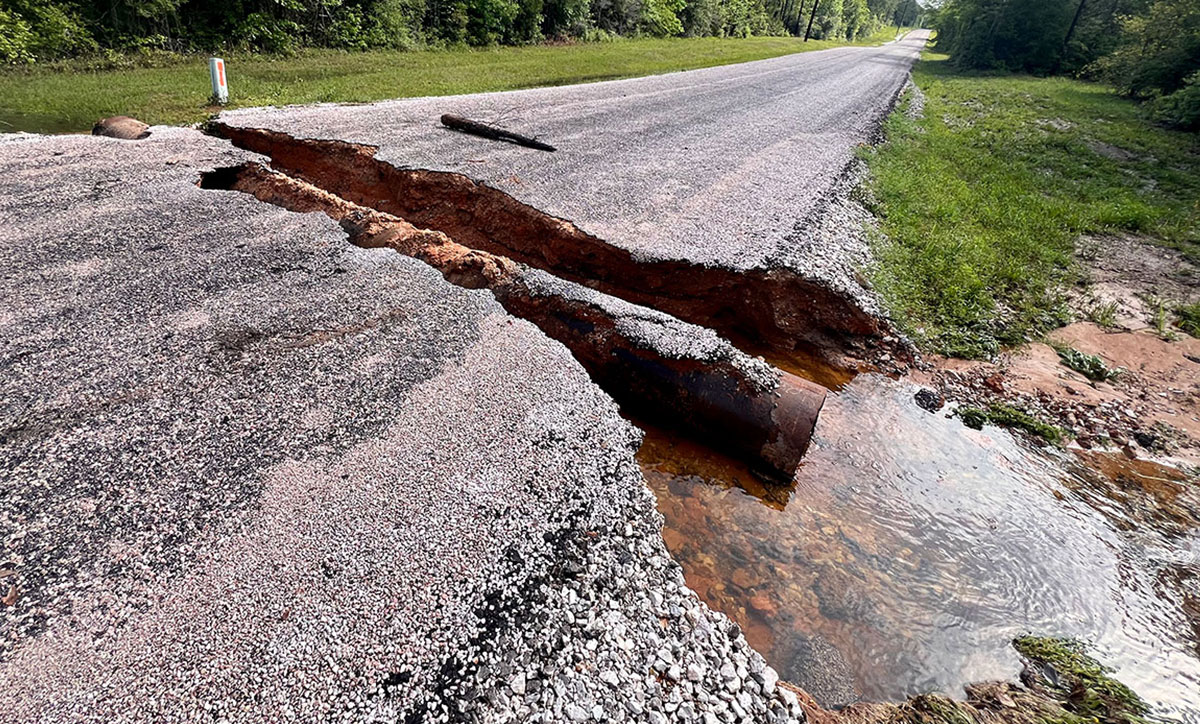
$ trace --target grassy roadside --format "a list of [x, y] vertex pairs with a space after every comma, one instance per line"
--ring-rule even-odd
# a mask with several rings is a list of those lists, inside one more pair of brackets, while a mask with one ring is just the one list
[[[290, 57], [228, 56], [231, 107], [326, 102], [366, 102], [392, 98], [483, 92], [614, 79], [743, 62], [846, 44], [833, 41], [808, 41], [788, 37], [702, 38], [616, 40], [607, 42], [478, 49], [349, 52], [309, 50]], [[206, 57], [188, 57], [162, 67], [93, 70], [85, 63], [69, 63], [43, 68], [0, 71], [0, 131], [70, 132], [87, 131], [98, 118], [116, 114], [132, 115], [149, 123], [179, 124], [203, 121], [212, 111], [203, 107], [210, 92]], [[894, 39], [898, 30], [892, 26], [857, 44], [874, 45]]]
[[885, 238], [877, 244], [878, 265], [873, 280], [902, 327], [925, 349], [963, 357], [983, 357], [1064, 321], [1060, 291], [1074, 277], [1074, 243], [1080, 234], [1123, 231], [1146, 235], [1200, 260], [1200, 136], [1166, 130], [1149, 122], [1139, 107], [1099, 85], [1066, 79], [958, 72], [941, 55], [927, 53], [914, 69], [914, 81], [926, 96], [923, 119], [909, 118], [903, 105], [886, 123], [888, 143], [864, 152], [873, 174], [872, 190]]

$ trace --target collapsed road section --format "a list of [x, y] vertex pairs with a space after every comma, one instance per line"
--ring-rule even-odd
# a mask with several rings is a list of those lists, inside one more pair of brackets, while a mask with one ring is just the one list
[[[488, 288], [510, 314], [530, 321], [571, 350], [602, 387], [632, 413], [688, 433], [746, 461], [770, 478], [789, 483], [809, 443], [826, 391], [822, 387], [751, 358], [709, 330], [685, 323], [660, 312], [631, 304], [516, 263], [505, 257], [463, 245], [446, 233], [417, 228], [404, 219], [349, 202], [343, 198], [254, 162], [203, 174], [201, 188], [235, 190], [295, 211], [322, 211], [342, 224], [356, 246], [387, 247], [430, 264], [451, 282], [471, 289]], [[462, 213], [479, 219], [479, 212], [468, 207]]]
[[0, 568], [7, 593], [0, 608], [0, 721], [630, 721], [706, 718], [794, 723], [801, 718], [796, 701], [730, 620], [699, 603], [662, 544], [660, 519], [633, 457], [640, 436], [564, 347], [504, 311], [490, 293], [448, 284], [432, 267], [391, 250], [356, 248], [332, 220], [196, 187], [199, 173], [251, 162], [255, 157], [193, 131], [159, 127], [137, 144], [99, 137], [37, 137], [0, 143], [0, 255], [5, 306], [0, 313]]
[[269, 129], [238, 127], [215, 121], [205, 126], [209, 132], [230, 140], [236, 146], [270, 157], [272, 167], [357, 205], [398, 216], [419, 227], [439, 231], [469, 247], [514, 260], [642, 306], [655, 308], [685, 321], [714, 329], [727, 337], [749, 341], [753, 346], [787, 352], [804, 341], [827, 353], [831, 362], [845, 364], [887, 334], [881, 317], [861, 308], [855, 301], [826, 284], [786, 268], [735, 269], [677, 259], [645, 258], [587, 233], [570, 222], [545, 213], [493, 187], [462, 174], [420, 169], [405, 169], [377, 159], [374, 147], [335, 140], [307, 140]]

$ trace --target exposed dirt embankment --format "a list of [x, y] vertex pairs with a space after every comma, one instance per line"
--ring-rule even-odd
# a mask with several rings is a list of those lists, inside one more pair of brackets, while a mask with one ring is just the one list
[[420, 260], [439, 270], [448, 281], [469, 289], [487, 288], [512, 315], [528, 320], [570, 349], [595, 380], [629, 410], [681, 430], [746, 460], [768, 476], [789, 481], [805, 451], [826, 393], [824, 388], [746, 356], [708, 330], [693, 327], [653, 310], [636, 307], [525, 267], [505, 257], [464, 245], [441, 231], [422, 229], [392, 214], [366, 208], [303, 181], [254, 163], [211, 171], [200, 180], [203, 188], [241, 191], [269, 203], [300, 212], [321, 211], [340, 222], [354, 244], [365, 247], [387, 247]]
[[[861, 357], [867, 342], [887, 334], [882, 321], [842, 295], [787, 268], [738, 270], [698, 265], [684, 260], [645, 260], [593, 236], [566, 221], [540, 211], [496, 189], [459, 174], [398, 168], [375, 158], [376, 147], [331, 140], [303, 140], [272, 130], [234, 127], [214, 122], [207, 129], [240, 147], [271, 157], [272, 166], [358, 205], [402, 217], [416, 226], [443, 232], [466, 246], [506, 257], [634, 303], [658, 309], [686, 321], [713, 328], [728, 337], [748, 340], [752, 345], [787, 352], [802, 341], [819, 346], [835, 361], [854, 366], [845, 357]], [[896, 356], [907, 357], [907, 351], [897, 346]]]

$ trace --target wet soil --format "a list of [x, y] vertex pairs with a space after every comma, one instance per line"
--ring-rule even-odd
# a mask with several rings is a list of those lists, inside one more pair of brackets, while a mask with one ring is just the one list
[[1200, 722], [1200, 656], [1196, 607], [1200, 560], [1200, 488], [1184, 471], [1148, 461], [1085, 450], [1034, 449], [1000, 428], [968, 429], [946, 409], [931, 414], [914, 403], [915, 385], [863, 374], [829, 397], [808, 455], [791, 487], [761, 489], [747, 471], [654, 432], [641, 449], [640, 460], [666, 521], [664, 536], [692, 586], [709, 605], [731, 616], [784, 679], [798, 684], [826, 708], [861, 701], [895, 701], [932, 691], [960, 697], [969, 682], [1013, 678], [1021, 667], [1010, 640], [1023, 633], [1070, 636], [1096, 643], [1100, 658], [1115, 666], [1119, 677], [1168, 715]]
[[1200, 465], [1200, 340], [1179, 333], [1167, 340], [1150, 330], [1124, 331], [1109, 330], [1089, 322], [1079, 322], [1047, 334], [1048, 342], [1099, 357], [1108, 368], [1124, 370], [1119, 376], [1106, 382], [1093, 381], [1063, 364], [1057, 351], [1047, 343], [1033, 343], [1006, 353], [993, 362], [934, 359], [931, 370], [913, 372], [912, 379], [938, 388], [947, 398], [982, 407], [995, 403], [1011, 404], [1064, 429], [1083, 446], [1116, 449], [1135, 457], [1165, 457]]
[[1159, 303], [1170, 306], [1200, 302], [1200, 268], [1179, 251], [1156, 243], [1152, 240], [1128, 234], [1109, 234], [1083, 237], [1077, 243], [1077, 255], [1084, 272], [1079, 283], [1068, 295], [1069, 304], [1084, 319], [1105, 305], [1112, 305], [1114, 327], [1128, 331], [1152, 328]]

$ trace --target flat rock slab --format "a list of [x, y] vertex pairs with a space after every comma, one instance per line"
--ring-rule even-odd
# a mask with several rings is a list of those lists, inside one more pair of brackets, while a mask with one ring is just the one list
[[321, 214], [293, 214], [240, 194], [201, 190], [199, 172], [251, 157], [192, 130], [159, 128], [137, 144], [99, 137], [24, 137], [0, 143], [0, 563], [5, 604], [0, 607], [0, 719], [16, 721], [240, 719], [392, 718], [435, 688], [439, 666], [486, 621], [484, 598], [519, 584], [520, 561], [545, 553], [562, 522], [617, 491], [641, 489], [631, 454], [639, 438], [563, 347], [503, 313], [488, 293], [454, 288], [431, 269], [391, 251], [351, 248], [342, 230]]
[[[739, 270], [775, 266], [781, 258], [817, 277], [831, 260], [818, 254], [806, 263], [806, 226], [853, 157], [856, 145], [872, 141], [929, 33], [917, 30], [902, 41], [878, 47], [843, 48], [785, 56], [755, 62], [620, 81], [509, 92], [403, 100], [356, 106], [332, 105], [234, 110], [221, 113], [220, 121], [234, 127], [268, 128], [306, 139], [334, 139], [380, 147], [377, 158], [400, 167], [459, 172], [503, 191], [545, 212], [575, 223], [584, 231], [649, 259], [678, 259]], [[551, 153], [471, 136], [441, 127], [439, 117], [447, 112], [543, 139], [559, 149]]]

